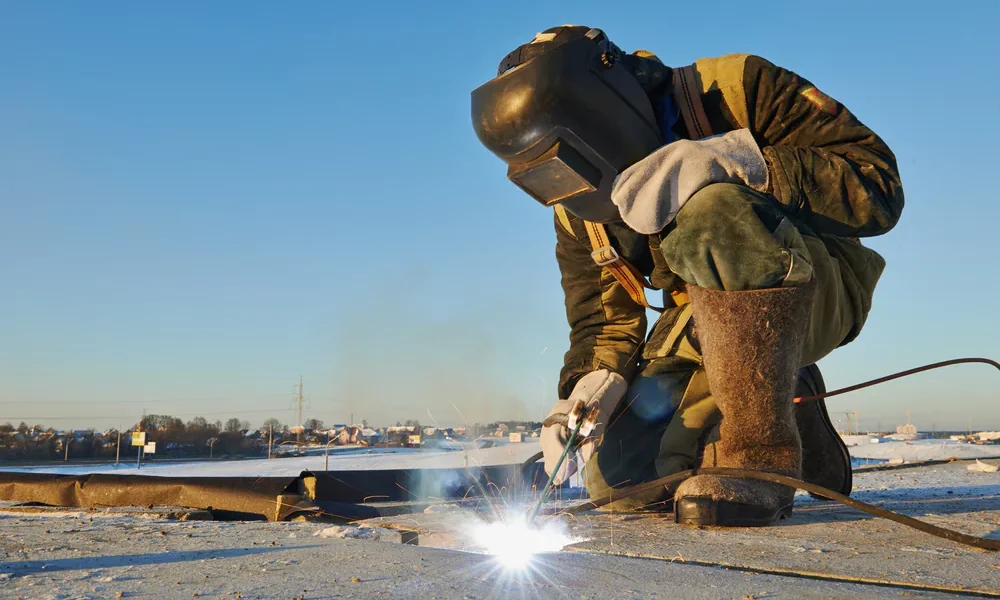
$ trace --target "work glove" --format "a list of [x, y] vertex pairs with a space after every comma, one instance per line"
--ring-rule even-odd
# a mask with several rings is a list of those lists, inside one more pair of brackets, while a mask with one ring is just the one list
[[[616, 373], [602, 369], [584, 375], [575, 385], [569, 397], [556, 403], [546, 418], [547, 422], [553, 423], [542, 428], [540, 439], [546, 473], [551, 475], [569, 437], [570, 433], [563, 416], [568, 417], [576, 402], [582, 400], [585, 406], [584, 414], [596, 409], [597, 413], [595, 429], [582, 441], [579, 447], [580, 458], [585, 465], [593, 454], [597, 442], [603, 433], [612, 414], [622, 400], [628, 387], [624, 378]], [[556, 485], [562, 484], [577, 471], [575, 452], [571, 452], [563, 463], [554, 479]]]
[[617, 177], [612, 189], [611, 197], [626, 225], [638, 233], [648, 235], [659, 233], [670, 223], [687, 200], [705, 186], [715, 183], [734, 183], [744, 185], [765, 193], [768, 187], [768, 170], [759, 147], [748, 129], [741, 129], [697, 140], [679, 140], [663, 146], [625, 170]]

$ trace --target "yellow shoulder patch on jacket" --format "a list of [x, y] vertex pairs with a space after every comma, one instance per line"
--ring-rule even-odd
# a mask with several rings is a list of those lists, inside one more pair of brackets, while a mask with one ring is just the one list
[[702, 94], [716, 90], [721, 91], [725, 103], [740, 127], [746, 128], [750, 126], [743, 79], [744, 69], [748, 54], [730, 54], [721, 57], [700, 59], [694, 62]]

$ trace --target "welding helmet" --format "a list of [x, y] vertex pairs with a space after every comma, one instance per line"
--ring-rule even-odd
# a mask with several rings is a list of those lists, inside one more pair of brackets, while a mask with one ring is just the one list
[[544, 206], [560, 205], [585, 220], [601, 222], [620, 220], [617, 208], [611, 201], [611, 188], [618, 174], [662, 145], [662, 139], [649, 97], [634, 73], [635, 56], [623, 53], [601, 30], [578, 26], [559, 26], [538, 34], [533, 41], [517, 48], [501, 61], [496, 77], [472, 92], [472, 119], [476, 135], [483, 145], [508, 165], [507, 178]]

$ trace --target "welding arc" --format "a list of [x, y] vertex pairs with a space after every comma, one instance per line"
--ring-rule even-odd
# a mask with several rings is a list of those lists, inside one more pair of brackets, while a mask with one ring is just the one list
[[1000, 551], [1000, 540], [982, 538], [939, 527], [907, 516], [859, 501], [829, 489], [797, 479], [773, 473], [742, 469], [713, 467], [688, 470], [649, 482], [621, 489], [607, 496], [581, 503], [568, 509], [547, 511], [553, 514], [576, 514], [589, 511], [622, 499], [645, 492], [675, 484], [695, 475], [710, 475], [767, 481], [803, 490], [829, 499], [874, 516], [887, 519], [944, 539], [982, 549], [992, 551]]

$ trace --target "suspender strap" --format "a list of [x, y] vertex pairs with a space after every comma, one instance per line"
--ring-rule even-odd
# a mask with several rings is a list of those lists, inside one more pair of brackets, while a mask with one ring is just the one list
[[[688, 133], [691, 139], [699, 139], [710, 136], [713, 132], [704, 107], [694, 65], [690, 65], [673, 71], [673, 86], [674, 98], [678, 105]], [[687, 304], [690, 300], [684, 291], [676, 291], [671, 294], [676, 306]]]
[[[644, 289], [654, 289], [636, 268], [620, 256], [611, 245], [606, 229], [603, 224], [584, 221], [592, 249], [592, 257], [597, 265], [608, 269], [638, 305], [660, 312], [662, 308], [651, 306], [645, 295]], [[691, 139], [699, 139], [713, 135], [712, 129], [703, 105], [695, 67], [692, 65], [673, 70], [673, 93]], [[682, 291], [674, 291], [671, 298], [678, 307], [690, 302], [686, 294]]]
[[700, 139], [712, 135], [712, 130], [702, 103], [700, 90], [695, 69], [693, 65], [673, 70], [673, 90], [675, 101], [679, 104], [680, 111], [689, 135], [691, 139]]
[[659, 312], [664, 310], [650, 304], [645, 294], [645, 289], [655, 289], [648, 283], [643, 275], [630, 263], [619, 255], [617, 251], [612, 247], [606, 228], [604, 224], [584, 221], [585, 227], [593, 250], [591, 255], [595, 263], [600, 267], [608, 269], [616, 279], [625, 289], [633, 301], [640, 306]]

